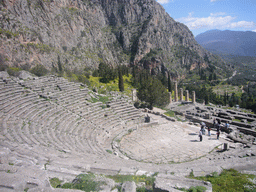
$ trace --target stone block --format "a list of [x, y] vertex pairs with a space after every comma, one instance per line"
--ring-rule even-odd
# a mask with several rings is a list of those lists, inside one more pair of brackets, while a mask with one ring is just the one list
[[19, 72], [18, 77], [21, 79], [32, 79], [33, 77], [33, 75], [27, 71], [22, 70], [22, 71]]
[[228, 150], [229, 146], [228, 147], [228, 143], [224, 143], [223, 146], [223, 150]]
[[130, 175], [135, 174], [135, 173], [137, 170], [133, 168], [131, 168], [123, 167], [122, 169], [121, 167], [119, 174], [122, 175]]
[[146, 175], [147, 171], [139, 170], [136, 172], [136, 175], [141, 176], [142, 175]]
[[189, 189], [190, 187], [203, 186], [206, 188], [206, 192], [211, 192], [212, 190], [212, 186], [210, 182], [201, 181], [193, 179], [188, 179], [188, 178], [170, 175], [164, 175], [160, 174], [156, 179], [154, 183], [154, 192], [170, 192], [181, 191], [177, 189], [180, 188], [182, 188]]
[[5, 71], [1, 71], [0, 73], [0, 77], [1, 79], [5, 79], [9, 77], [9, 74]]
[[128, 181], [122, 184], [122, 186], [121, 191], [124, 192], [136, 192], [136, 185], [134, 181], [130, 182], [132, 181]]
[[26, 185], [26, 183], [25, 178], [21, 175], [17, 175], [13, 176], [15, 175], [8, 173], [3, 173], [2, 171], [0, 178], [0, 186], [5, 189], [5, 188], [8, 189], [13, 189], [15, 191], [24, 191], [24, 189]]

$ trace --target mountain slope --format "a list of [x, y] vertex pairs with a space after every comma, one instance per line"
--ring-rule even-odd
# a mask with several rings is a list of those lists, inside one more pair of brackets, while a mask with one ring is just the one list
[[227, 54], [231, 55], [250, 56], [255, 57], [256, 55], [256, 32], [246, 31], [247, 32], [237, 31], [231, 31], [227, 30], [223, 31], [217, 30], [213, 30], [200, 34], [195, 38], [199, 44], [203, 46], [206, 49], [215, 53]]
[[0, 27], [0, 37], [1, 41], [0, 48], [0, 64], [3, 66], [16, 66], [28, 69], [38, 64], [44, 65], [47, 69], [56, 68], [72, 69], [83, 69], [84, 67], [97, 68], [100, 62], [103, 62], [113, 66], [121, 64], [128, 65], [128, 64], [137, 65], [157, 71], [169, 70], [178, 77], [198, 68], [206, 68], [213, 63], [216, 63], [216, 58], [197, 44], [192, 34], [186, 26], [173, 20], [165, 11], [162, 6], [154, 0], [53, 0], [37, 0], [33, 1], [27, 0], [0, 0]]

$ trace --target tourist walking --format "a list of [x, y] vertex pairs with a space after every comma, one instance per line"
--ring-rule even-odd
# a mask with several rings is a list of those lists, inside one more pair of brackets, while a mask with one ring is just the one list
[[211, 136], [211, 129], [212, 128], [208, 127], [208, 136]]
[[213, 124], [213, 128], [216, 128], [216, 119], [214, 117]]
[[217, 131], [217, 140], [219, 140], [220, 131]]
[[226, 122], [225, 125], [226, 130], [228, 131], [229, 127], [230, 126], [228, 122]]
[[200, 130], [199, 133], [200, 143], [202, 140], [202, 136], [203, 138], [202, 134], [202, 130]]
[[205, 135], [205, 125], [202, 129], [202, 134]]
[[217, 119], [218, 124], [221, 125], [221, 120], [219, 119]]
[[205, 130], [206, 124], [203, 122], [201, 122], [201, 130], [203, 135], [205, 135]]
[[218, 121], [216, 125], [217, 132], [221, 131], [220, 130], [220, 125]]

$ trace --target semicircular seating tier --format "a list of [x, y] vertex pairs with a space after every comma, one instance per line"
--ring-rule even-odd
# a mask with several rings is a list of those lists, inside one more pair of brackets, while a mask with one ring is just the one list
[[51, 76], [46, 76], [23, 81], [13, 78], [0, 80], [0, 104], [1, 134], [5, 140], [11, 143], [33, 145], [41, 145], [59, 150], [59, 151], [76, 153], [86, 155], [96, 155], [97, 157], [110, 156], [107, 150], [112, 148], [112, 142], [114, 138], [131, 128], [138, 126], [144, 119], [142, 113], [129, 103], [125, 97], [111, 98], [109, 102], [103, 103], [98, 100], [101, 96], [89, 90], [85, 84], [70, 82], [61, 77]]

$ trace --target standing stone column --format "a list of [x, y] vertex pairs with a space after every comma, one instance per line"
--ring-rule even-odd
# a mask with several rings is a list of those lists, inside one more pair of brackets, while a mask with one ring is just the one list
[[192, 91], [192, 103], [195, 103], [196, 101], [196, 96], [195, 91]]
[[136, 89], [132, 89], [132, 101], [135, 102], [137, 101], [137, 93]]
[[185, 97], [186, 102], [189, 102], [189, 92], [190, 91], [186, 90]]
[[183, 101], [183, 88], [180, 88], [180, 101]]
[[175, 91], [174, 89], [175, 93], [175, 98], [174, 99], [176, 103], [178, 100], [178, 94], [177, 85], [177, 81], [174, 82]]
[[169, 94], [170, 103], [172, 103], [172, 93], [170, 91]]

